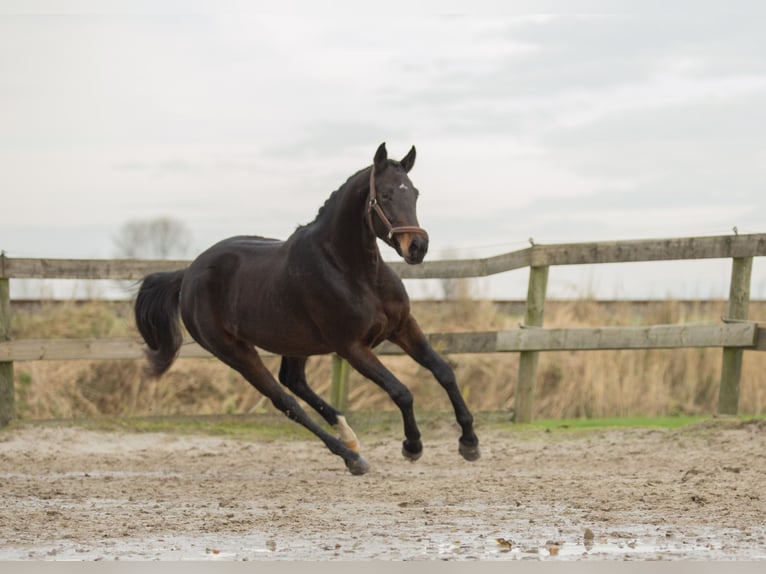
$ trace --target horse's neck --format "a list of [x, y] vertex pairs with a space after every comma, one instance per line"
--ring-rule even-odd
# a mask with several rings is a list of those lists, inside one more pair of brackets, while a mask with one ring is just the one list
[[343, 260], [345, 265], [353, 269], [369, 272], [373, 270], [376, 274], [381, 257], [376, 238], [369, 230], [365, 220], [366, 191], [358, 186], [352, 186], [350, 180], [345, 188], [340, 190], [333, 211], [333, 216], [325, 219], [322, 223], [324, 227], [322, 234], [325, 241], [333, 251], [335, 256]]

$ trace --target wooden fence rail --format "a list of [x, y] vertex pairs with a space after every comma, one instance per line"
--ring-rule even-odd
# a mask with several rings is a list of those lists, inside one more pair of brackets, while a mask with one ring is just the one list
[[[745, 350], [766, 350], [766, 328], [751, 322], [715, 325], [659, 325], [644, 327], [617, 327], [558, 329], [526, 328], [509, 330], [476, 332], [430, 333], [427, 338], [435, 348], [445, 354], [598, 350], [691, 348], [720, 347]], [[110, 360], [143, 358], [143, 342], [139, 338], [115, 337], [102, 339], [41, 339], [13, 340], [0, 343], [0, 362], [17, 362], [51, 360]], [[209, 358], [213, 356], [190, 339], [185, 341], [179, 354], [180, 358]], [[375, 349], [382, 356], [404, 354], [396, 345], [386, 342]], [[258, 350], [264, 356], [273, 356], [268, 351]]]
[[[520, 352], [520, 362], [514, 409], [517, 422], [528, 422], [531, 418], [539, 352], [557, 350], [646, 349], [698, 347], [722, 347], [724, 352], [718, 409], [721, 414], [736, 414], [738, 405], [740, 375], [744, 350], [766, 350], [766, 328], [747, 320], [753, 257], [766, 256], [766, 233], [724, 236], [543, 245], [537, 244], [525, 249], [483, 259], [430, 261], [417, 266], [396, 263], [390, 264], [404, 279], [464, 278], [481, 277], [530, 267], [530, 274], [524, 325], [519, 329], [493, 332], [435, 333], [429, 336], [435, 347], [445, 353]], [[671, 325], [644, 327], [608, 327], [581, 329], [546, 329], [542, 327], [549, 270], [551, 266], [628, 262], [705, 259], [729, 257], [733, 261], [727, 321], [717, 325]], [[10, 330], [9, 279], [81, 279], [140, 280], [148, 273], [186, 267], [189, 260], [103, 260], [10, 258], [0, 253], [0, 427], [13, 418], [13, 362], [35, 360], [100, 359], [129, 359], [142, 357], [141, 340], [128, 338], [56, 340], [12, 340]], [[338, 404], [346, 400], [348, 367], [342, 361], [334, 360], [333, 401]], [[181, 358], [210, 356], [191, 341], [182, 347]], [[394, 345], [384, 344], [376, 350], [383, 355], [401, 352]]]

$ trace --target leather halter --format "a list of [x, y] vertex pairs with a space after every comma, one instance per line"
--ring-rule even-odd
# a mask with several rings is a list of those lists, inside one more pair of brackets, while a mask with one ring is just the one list
[[423, 236], [428, 240], [428, 234], [425, 229], [417, 226], [400, 226], [394, 227], [391, 223], [378, 202], [375, 181], [375, 167], [373, 164], [370, 174], [370, 187], [366, 218], [368, 226], [375, 236], [374, 228], [372, 222], [372, 212], [375, 212], [386, 227], [388, 231], [386, 238], [390, 242], [394, 235], [398, 233], [411, 233]]

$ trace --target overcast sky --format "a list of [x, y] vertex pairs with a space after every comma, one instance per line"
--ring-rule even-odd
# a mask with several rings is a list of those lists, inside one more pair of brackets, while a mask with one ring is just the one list
[[[526, 247], [531, 236], [537, 243], [670, 237], [766, 231], [766, 37], [761, 2], [717, 2], [709, 9], [703, 2], [247, 2], [0, 2], [0, 249], [15, 257], [112, 257], [114, 234], [125, 221], [169, 215], [186, 223], [193, 235], [193, 253], [229, 235], [251, 233], [282, 238], [312, 219], [327, 196], [357, 170], [369, 164], [379, 142], [386, 141], [390, 155], [401, 158], [415, 144], [419, 153], [411, 178], [420, 189], [419, 218], [431, 235], [431, 258], [488, 256]], [[730, 261], [553, 269], [550, 293], [563, 296], [727, 296]], [[480, 283], [485, 296], [524, 298], [527, 272], [514, 272], [498, 281]], [[755, 261], [752, 295], [766, 298], [766, 262]]]

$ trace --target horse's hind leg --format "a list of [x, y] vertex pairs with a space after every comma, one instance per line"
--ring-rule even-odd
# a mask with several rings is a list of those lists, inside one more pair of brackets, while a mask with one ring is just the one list
[[369, 468], [367, 461], [358, 454], [346, 446], [342, 441], [323, 430], [317, 423], [312, 420], [291, 395], [287, 393], [263, 364], [257, 352], [251, 345], [227, 335], [208, 347], [221, 360], [241, 373], [249, 383], [265, 396], [269, 398], [274, 406], [285, 414], [292, 420], [299, 423], [319, 437], [325, 444], [330, 451], [344, 459], [346, 465], [352, 474], [364, 474]]
[[307, 359], [303, 357], [282, 357], [278, 380], [296, 395], [305, 401], [331, 425], [338, 433], [340, 438], [346, 446], [355, 452], [359, 452], [360, 446], [358, 438], [346, 421], [342, 413], [333, 407], [313, 391], [308, 385], [305, 374], [305, 367]]

